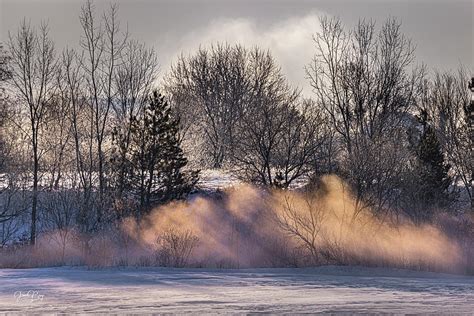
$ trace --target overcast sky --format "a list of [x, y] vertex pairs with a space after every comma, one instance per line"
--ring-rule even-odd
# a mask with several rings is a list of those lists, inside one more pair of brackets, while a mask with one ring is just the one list
[[[120, 18], [123, 26], [128, 25], [129, 32], [135, 38], [146, 42], [155, 48], [160, 59], [161, 73], [165, 73], [177, 55], [182, 52], [186, 54], [191, 53], [198, 48], [200, 44], [205, 45], [218, 41], [237, 42], [248, 46], [257, 45], [270, 49], [281, 65], [290, 82], [308, 91], [308, 86], [305, 78], [304, 67], [311, 59], [313, 53], [311, 34], [318, 31], [318, 15], [338, 15], [347, 26], [352, 26], [361, 18], [372, 18], [377, 20], [379, 24], [389, 17], [397, 17], [402, 23], [402, 29], [417, 45], [418, 62], [424, 62], [430, 67], [445, 69], [454, 69], [462, 64], [472, 69], [474, 48], [473, 25], [473, 0], [362, 0], [358, 1], [274, 0], [122, 0], [115, 1], [95, 0], [97, 12], [103, 11], [111, 2], [118, 2], [120, 9]], [[67, 46], [77, 46], [81, 32], [78, 17], [83, 0], [0, 0], [2, 42], [7, 41], [8, 31], [15, 31], [19, 23], [25, 17], [33, 24], [37, 24], [42, 20], [48, 20], [58, 51]]]

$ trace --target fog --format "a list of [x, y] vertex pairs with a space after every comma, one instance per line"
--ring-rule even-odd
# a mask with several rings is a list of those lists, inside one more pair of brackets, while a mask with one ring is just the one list
[[347, 185], [336, 176], [325, 176], [312, 190], [300, 191], [267, 191], [247, 184], [225, 190], [220, 196], [208, 197], [196, 196], [187, 201], [175, 202], [157, 208], [142, 219], [126, 218], [111, 228], [94, 235], [82, 234], [74, 230], [49, 232], [41, 235], [35, 248], [24, 248], [4, 254], [0, 261], [1, 267], [21, 267], [63, 265], [116, 266], [124, 265], [141, 266], [159, 265], [185, 267], [247, 268], [252, 267], [299, 267], [331, 264], [381, 266], [452, 272], [461, 272], [464, 268], [460, 247], [456, 241], [451, 239], [435, 226], [426, 224], [420, 226], [400, 217], [396, 219], [389, 215], [375, 216], [372, 210], [354, 199]]

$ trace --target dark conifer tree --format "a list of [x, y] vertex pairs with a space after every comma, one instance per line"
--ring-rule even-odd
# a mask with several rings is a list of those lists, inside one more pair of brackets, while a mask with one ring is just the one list
[[139, 116], [133, 118], [130, 134], [131, 140], [131, 150], [128, 159], [129, 168], [126, 186], [130, 192], [137, 197], [140, 207], [140, 211], [146, 210], [153, 206], [167, 202], [171, 200], [184, 198], [192, 189], [198, 180], [198, 171], [182, 171], [188, 162], [180, 146], [178, 134], [179, 130], [179, 120], [173, 117], [170, 106], [163, 96], [156, 91], [150, 97], [149, 102]]
[[445, 161], [438, 138], [434, 129], [429, 123], [426, 113], [423, 112], [419, 119], [422, 126], [422, 131], [416, 151], [417, 160], [415, 169], [418, 185], [418, 197], [426, 206], [446, 206], [452, 199], [452, 195], [449, 191], [449, 187], [452, 181], [449, 172], [450, 167]]

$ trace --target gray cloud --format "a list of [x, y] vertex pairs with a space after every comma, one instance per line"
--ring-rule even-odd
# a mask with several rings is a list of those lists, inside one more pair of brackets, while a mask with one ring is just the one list
[[[160, 58], [162, 74], [167, 71], [171, 63], [180, 52], [190, 53], [201, 44], [205, 45], [217, 41], [239, 42], [245, 45], [256, 45], [270, 49], [275, 57], [281, 64], [291, 83], [308, 91], [308, 84], [304, 77], [304, 66], [310, 61], [313, 51], [310, 35], [318, 30], [317, 15], [324, 13], [340, 17], [344, 24], [351, 28], [359, 18], [376, 19], [380, 24], [389, 16], [396, 17], [402, 21], [402, 29], [405, 34], [412, 38], [417, 47], [418, 62], [424, 62], [430, 67], [445, 69], [453, 69], [462, 64], [472, 68], [474, 43], [473, 30], [473, 2], [469, 0], [387, 0], [383, 1], [365, 0], [338, 0], [334, 1], [322, 0], [155, 0], [95, 0], [98, 15], [111, 3], [118, 3], [120, 7], [119, 15], [123, 26], [128, 25], [131, 36], [154, 46]], [[24, 16], [36, 25], [42, 20], [48, 20], [51, 28], [51, 34], [59, 51], [66, 45], [76, 47], [81, 33], [78, 16], [83, 0], [0, 0], [1, 27], [0, 31], [2, 43], [7, 40], [8, 29], [14, 31]]]

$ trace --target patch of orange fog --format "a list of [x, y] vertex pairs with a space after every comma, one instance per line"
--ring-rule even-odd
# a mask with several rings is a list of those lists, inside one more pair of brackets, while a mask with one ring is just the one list
[[124, 230], [136, 240], [149, 246], [156, 245], [157, 236], [171, 228], [175, 228], [181, 231], [190, 231], [199, 238], [199, 244], [194, 250], [190, 261], [197, 265], [246, 267], [275, 266], [288, 264], [288, 258], [292, 256], [302, 256], [290, 260], [301, 265], [316, 263], [307, 259], [308, 255], [301, 238], [282, 229], [279, 219], [284, 214], [286, 202], [290, 201], [295, 212], [303, 221], [312, 220], [308, 215], [311, 209], [317, 209], [316, 221], [319, 221], [319, 228], [314, 241], [315, 249], [320, 253], [320, 263], [366, 264], [437, 269], [448, 271], [454, 270], [460, 261], [459, 249], [455, 242], [451, 241], [438, 229], [430, 225], [416, 226], [408, 222], [395, 225], [374, 217], [369, 209], [360, 210], [347, 185], [336, 176], [327, 176], [322, 178], [322, 184], [318, 191], [307, 194], [290, 191], [274, 191], [269, 193], [249, 185], [244, 185], [228, 190], [222, 199], [197, 198], [186, 202], [174, 202], [155, 209], [152, 213], [140, 222], [128, 219], [123, 223]]
[[286, 212], [282, 206], [285, 200], [295, 201], [294, 207], [307, 213], [310, 208], [316, 209], [316, 213], [321, 213], [318, 218], [321, 225], [316, 237], [316, 248], [329, 250], [336, 259], [345, 264], [368, 264], [407, 267], [431, 268], [447, 271], [456, 271], [461, 260], [460, 250], [457, 244], [451, 240], [436, 227], [429, 225], [417, 226], [406, 220], [397, 224], [375, 217], [370, 209], [362, 206], [353, 198], [347, 185], [336, 176], [325, 176], [322, 180], [322, 185], [319, 192], [313, 193], [312, 205], [307, 206], [308, 200], [307, 196], [291, 192], [279, 193], [273, 206], [277, 213]]
[[152, 247], [156, 245], [157, 236], [173, 228], [181, 232], [190, 231], [199, 238], [199, 243], [193, 254], [192, 261], [204, 264], [234, 266], [246, 266], [263, 265], [264, 247], [265, 236], [261, 236], [262, 226], [268, 219], [264, 218], [262, 192], [251, 186], [244, 185], [235, 189], [229, 190], [222, 200], [207, 199], [199, 197], [191, 201], [183, 202], [174, 202], [155, 209], [152, 213], [139, 223], [129, 218], [123, 222], [123, 229], [135, 239]]

